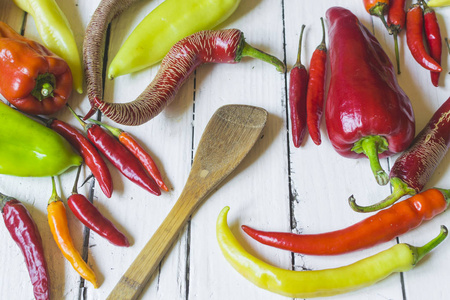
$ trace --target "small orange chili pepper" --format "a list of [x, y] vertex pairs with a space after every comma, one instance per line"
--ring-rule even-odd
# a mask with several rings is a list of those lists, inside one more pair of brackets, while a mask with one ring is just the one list
[[61, 200], [56, 191], [54, 176], [52, 178], [52, 183], [53, 187], [52, 194], [48, 202], [47, 208], [49, 225], [54, 239], [64, 256], [71, 264], [75, 270], [79, 273], [81, 277], [89, 281], [93, 284], [94, 288], [98, 288], [97, 280], [95, 274], [91, 268], [89, 267], [75, 247], [72, 239], [69, 230], [66, 212], [64, 204]]
[[89, 119], [89, 121], [102, 126], [112, 133], [119, 141], [122, 144], [137, 158], [147, 171], [152, 178], [153, 178], [160, 188], [167, 192], [168, 188], [164, 182], [161, 175], [159, 170], [156, 164], [152, 158], [145, 150], [129, 133], [122, 130], [122, 129], [111, 126], [93, 119]]

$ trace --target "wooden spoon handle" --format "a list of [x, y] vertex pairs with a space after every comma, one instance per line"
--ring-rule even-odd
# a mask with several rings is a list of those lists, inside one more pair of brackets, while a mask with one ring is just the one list
[[180, 197], [160, 226], [150, 239], [122, 277], [110, 294], [107, 299], [110, 300], [119, 300], [136, 299], [139, 295], [165, 255], [177, 239], [183, 228], [196, 208], [198, 201], [190, 201], [184, 197]]

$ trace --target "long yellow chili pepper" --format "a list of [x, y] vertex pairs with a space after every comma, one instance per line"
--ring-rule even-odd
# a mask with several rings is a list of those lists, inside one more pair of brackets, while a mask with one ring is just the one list
[[369, 257], [346, 266], [332, 269], [305, 271], [299, 271], [287, 270], [272, 266], [251, 255], [242, 247], [234, 236], [227, 224], [227, 215], [230, 207], [225, 207], [218, 216], [216, 231], [218, 243], [225, 257], [232, 266], [242, 275], [257, 286], [275, 293], [294, 298], [308, 298], [330, 296], [348, 292], [369, 286], [385, 278], [395, 272], [403, 272], [412, 269], [418, 261], [446, 238], [448, 232], [446, 226], [441, 226], [441, 232], [437, 237], [422, 247], [415, 247], [402, 243]]
[[150, 66], [158, 62], [163, 59], [173, 45], [180, 40], [196, 32], [203, 30], [213, 29], [228, 18], [235, 11], [241, 0], [166, 0], [147, 15], [138, 25], [133, 31], [121, 47], [111, 63], [108, 70], [108, 78], [113, 78], [140, 70]]
[[449, 6], [450, 6], [450, 0], [431, 0], [427, 2], [427, 5], [431, 7]]
[[53, 176], [52, 179], [53, 190], [47, 206], [48, 218], [49, 225], [54, 239], [64, 256], [71, 264], [81, 277], [89, 281], [93, 284], [94, 288], [98, 288], [97, 280], [95, 274], [91, 268], [89, 267], [75, 247], [72, 239], [69, 230], [66, 212], [64, 204], [56, 192], [55, 181]]
[[81, 94], [83, 91], [83, 82], [84, 78], [80, 55], [77, 46], [74, 36], [69, 23], [66, 17], [60, 8], [54, 0], [13, 0], [17, 6], [29, 14], [34, 18], [38, 32], [45, 46], [54, 53], [64, 59], [70, 67], [72, 73], [74, 89]]

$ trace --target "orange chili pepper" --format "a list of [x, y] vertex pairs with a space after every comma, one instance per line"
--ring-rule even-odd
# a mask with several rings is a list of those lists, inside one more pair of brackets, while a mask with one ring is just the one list
[[54, 176], [52, 178], [53, 191], [47, 205], [48, 219], [49, 225], [54, 239], [64, 256], [71, 264], [75, 270], [79, 273], [81, 277], [89, 281], [93, 284], [94, 288], [98, 288], [97, 280], [95, 274], [91, 268], [89, 267], [75, 247], [72, 239], [69, 230], [66, 212], [64, 204], [61, 200], [56, 191]]

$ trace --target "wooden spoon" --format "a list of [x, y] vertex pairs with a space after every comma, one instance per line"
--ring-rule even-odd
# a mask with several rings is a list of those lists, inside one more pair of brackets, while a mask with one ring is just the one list
[[260, 136], [267, 119], [267, 111], [261, 108], [243, 105], [228, 105], [220, 108], [216, 111], [207, 125], [199, 143], [189, 176], [181, 195], [168, 215], [120, 280], [107, 298], [121, 300], [137, 298], [166, 253], [167, 253], [192, 214], [207, 195], [224, 179], [231, 173], [247, 154]]

